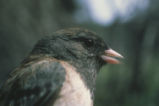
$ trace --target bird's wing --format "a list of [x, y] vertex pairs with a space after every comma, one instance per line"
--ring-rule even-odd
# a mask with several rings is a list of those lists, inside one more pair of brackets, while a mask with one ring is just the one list
[[63, 66], [58, 62], [42, 61], [35, 63], [24, 68], [18, 69], [12, 73], [11, 77], [10, 77], [4, 85], [2, 89], [0, 100], [0, 106], [51, 106], [47, 103], [55, 102], [54, 101], [57, 96], [57, 94], [61, 87], [65, 79], [65, 70]]

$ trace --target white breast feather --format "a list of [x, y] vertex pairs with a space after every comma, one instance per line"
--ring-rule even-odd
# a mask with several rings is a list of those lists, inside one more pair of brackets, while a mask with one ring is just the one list
[[53, 106], [93, 106], [93, 102], [92, 102], [90, 90], [86, 87], [78, 72], [75, 71], [75, 68], [70, 65], [66, 63], [62, 62], [62, 63], [66, 70], [66, 79], [60, 92], [59, 97], [55, 102]]

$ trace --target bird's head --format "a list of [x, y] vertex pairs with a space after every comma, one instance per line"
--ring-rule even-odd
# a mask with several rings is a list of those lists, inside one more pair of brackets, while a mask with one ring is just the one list
[[123, 58], [122, 55], [121, 55], [113, 50], [105, 43], [103, 39], [102, 39], [93, 32], [89, 31], [85, 29], [77, 28], [70, 28], [68, 29], [60, 30], [54, 33], [53, 36], [46, 37], [38, 42], [32, 52], [34, 54], [44, 54], [49, 55], [58, 59], [59, 59], [72, 62], [73, 63], [84, 63], [82, 64], [89, 67], [96, 66], [99, 68], [106, 63], [116, 64], [120, 63], [116, 58], [116, 57], [121, 58]]
[[116, 64], [120, 63], [119, 62], [116, 58], [116, 57], [121, 58], [123, 58], [122, 55], [121, 55], [113, 50], [105, 43], [103, 39], [102, 39], [93, 32], [89, 31], [85, 29], [77, 28], [70, 28], [68, 29], [60, 30], [52, 34], [54, 35], [47, 37], [45, 37], [36, 44], [32, 52], [30, 53], [33, 55], [38, 55], [38, 54], [47, 56], [51, 57], [50, 56], [59, 60], [62, 60], [67, 62], [74, 66], [77, 70], [89, 89], [91, 89], [91, 93], [92, 92], [94, 91], [95, 81], [97, 73], [102, 66], [107, 63]]

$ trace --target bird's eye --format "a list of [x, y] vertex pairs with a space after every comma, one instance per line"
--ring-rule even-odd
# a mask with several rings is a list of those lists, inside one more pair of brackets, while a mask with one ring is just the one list
[[94, 44], [94, 43], [92, 39], [87, 39], [89, 40], [84, 40], [85, 45], [90, 47], [91, 46], [95, 45]]
[[85, 46], [89, 47], [94, 45], [94, 43], [93, 39], [82, 37], [78, 38], [75, 38], [73, 39], [84, 44]]

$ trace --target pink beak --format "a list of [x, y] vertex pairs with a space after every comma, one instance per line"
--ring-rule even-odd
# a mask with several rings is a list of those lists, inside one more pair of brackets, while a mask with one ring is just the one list
[[100, 57], [106, 62], [112, 64], [118, 64], [121, 62], [115, 58], [124, 58], [122, 55], [115, 51], [111, 49], [107, 49], [109, 50], [105, 50], [105, 54]]

